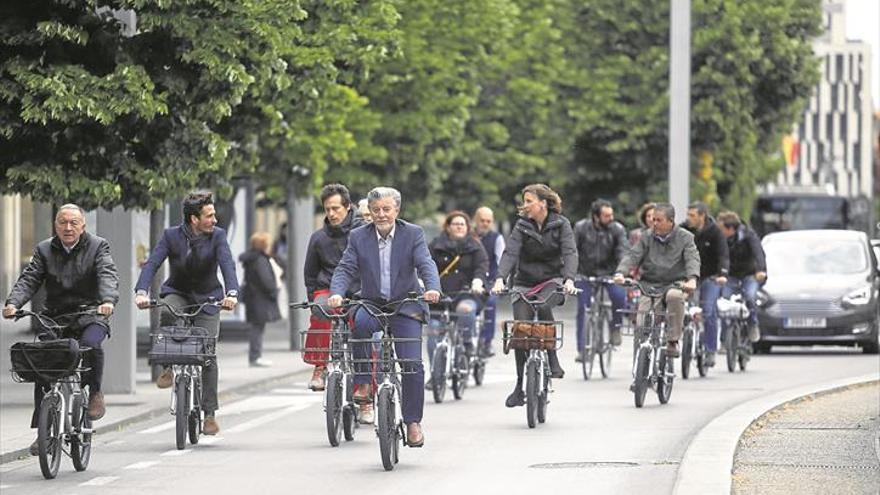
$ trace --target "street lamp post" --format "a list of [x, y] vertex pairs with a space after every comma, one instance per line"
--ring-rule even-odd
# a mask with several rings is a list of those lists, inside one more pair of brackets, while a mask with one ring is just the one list
[[689, 202], [690, 155], [690, 86], [691, 56], [690, 41], [691, 21], [690, 16], [691, 0], [671, 0], [670, 19], [670, 69], [669, 142], [668, 171], [669, 199], [675, 208], [678, 216], [682, 218]]

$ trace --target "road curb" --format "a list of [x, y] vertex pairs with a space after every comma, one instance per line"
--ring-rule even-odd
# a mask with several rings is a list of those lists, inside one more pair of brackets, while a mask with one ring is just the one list
[[753, 399], [731, 409], [715, 418], [702, 428], [689, 444], [678, 469], [673, 491], [677, 495], [704, 494], [708, 493], [725, 494], [731, 493], [733, 462], [740, 437], [754, 421], [769, 411], [784, 404], [807, 396], [835, 390], [856, 384], [877, 381], [880, 377], [877, 373], [873, 373], [794, 388]]
[[[311, 371], [310, 368], [290, 372], [244, 383], [229, 389], [218, 392], [218, 399], [223, 399], [266, 386], [275, 382], [280, 382]], [[144, 412], [103, 425], [95, 430], [97, 434], [115, 431], [120, 431], [135, 424], [142, 422], [164, 415], [168, 415], [168, 406], [164, 405]], [[29, 447], [0, 454], [0, 465], [30, 457]]]

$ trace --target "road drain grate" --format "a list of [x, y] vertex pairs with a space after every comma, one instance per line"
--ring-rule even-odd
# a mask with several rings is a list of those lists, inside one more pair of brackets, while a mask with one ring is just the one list
[[880, 465], [834, 465], [812, 464], [782, 463], [763, 463], [759, 462], [755, 463], [742, 462], [737, 464], [737, 468], [748, 467], [768, 467], [777, 468], [781, 467], [786, 468], [813, 469], [832, 470], [874, 471], [880, 469]]
[[649, 462], [645, 463], [622, 461], [588, 461], [584, 462], [570, 462], [548, 463], [530, 465], [529, 468], [540, 469], [578, 469], [601, 468], [628, 468], [637, 467], [641, 465], [663, 465], [678, 464], [677, 462], [665, 461]]

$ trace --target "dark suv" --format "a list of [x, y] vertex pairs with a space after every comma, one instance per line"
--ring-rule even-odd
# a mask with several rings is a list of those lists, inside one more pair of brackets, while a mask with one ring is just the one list
[[762, 340], [755, 344], [756, 350], [769, 351], [771, 345], [858, 345], [867, 353], [876, 354], [880, 345], [880, 318], [878, 262], [867, 235], [863, 232], [840, 230], [805, 230], [772, 233], [765, 236], [762, 242], [767, 258], [768, 280], [758, 294], [758, 314]]

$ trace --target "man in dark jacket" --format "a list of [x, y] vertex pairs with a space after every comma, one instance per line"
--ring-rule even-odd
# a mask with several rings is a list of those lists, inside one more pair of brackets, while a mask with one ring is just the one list
[[[602, 199], [596, 199], [591, 206], [591, 217], [582, 219], [575, 224], [574, 234], [578, 252], [578, 274], [587, 277], [607, 277], [612, 275], [627, 249], [628, 245], [626, 230], [623, 225], [614, 220], [614, 212], [611, 203]], [[582, 362], [584, 353], [584, 325], [586, 314], [591, 305], [593, 284], [581, 279], [575, 285], [583, 291], [579, 293], [576, 320], [577, 353], [576, 362]], [[621, 344], [620, 327], [622, 316], [618, 310], [623, 308], [626, 300], [626, 292], [624, 288], [613, 284], [604, 284], [612, 303], [611, 344], [616, 346]]]
[[[357, 218], [351, 202], [349, 190], [343, 184], [328, 184], [322, 188], [320, 198], [325, 213], [324, 226], [312, 234], [307, 248], [304, 266], [304, 280], [309, 300], [324, 304], [329, 296], [329, 290], [334, 271], [340, 260], [347, 245], [349, 233], [353, 228], [361, 225], [361, 220]], [[321, 331], [308, 334], [305, 347], [311, 349], [328, 349], [331, 323], [316, 310], [311, 317], [310, 330]], [[306, 362], [315, 366], [309, 385], [310, 390], [324, 391], [324, 373], [327, 360], [327, 352], [311, 351], [304, 353], [303, 358]], [[359, 286], [356, 281], [349, 289], [346, 297], [357, 292]]]
[[725, 236], [730, 250], [730, 275], [728, 283], [724, 290], [724, 297], [729, 297], [736, 292], [741, 292], [750, 311], [749, 337], [752, 342], [756, 342], [761, 338], [757, 318], [757, 294], [759, 286], [765, 282], [767, 277], [765, 255], [761, 242], [756, 233], [746, 225], [742, 223], [736, 213], [728, 211], [719, 213], [718, 220], [722, 232]]
[[[169, 278], [163, 282], [159, 296], [163, 301], [177, 308], [214, 300], [220, 301], [222, 309], [231, 310], [236, 306], [239, 290], [234, 261], [223, 229], [215, 226], [217, 222], [212, 194], [207, 192], [189, 194], [183, 203], [183, 224], [167, 229], [144, 265], [135, 287], [137, 307], [144, 309], [150, 305], [148, 294], [150, 283], [165, 259], [169, 259], [170, 271]], [[205, 413], [203, 432], [207, 435], [216, 435], [220, 430], [214, 415], [219, 406], [217, 399], [218, 365], [216, 357], [203, 368], [203, 409]], [[219, 309], [208, 305], [194, 320], [194, 326], [205, 328], [213, 337], [219, 334]], [[169, 366], [157, 380], [157, 387], [169, 388], [173, 381], [173, 372]], [[173, 325], [177, 318], [167, 310], [162, 312], [162, 325]], [[225, 284], [225, 292], [217, 277], [218, 266], [222, 273]]]
[[[85, 232], [85, 218], [83, 210], [75, 204], [65, 204], [58, 209], [54, 224], [56, 235], [39, 243], [30, 262], [20, 275], [7, 298], [3, 312], [4, 318], [13, 318], [18, 310], [30, 300], [40, 287], [45, 287], [46, 297], [46, 311], [50, 316], [82, 311], [83, 306], [97, 309], [96, 314], [81, 315], [74, 322], [58, 321], [62, 325], [72, 323], [65, 333], [77, 338], [81, 345], [89, 347], [93, 350], [84, 357], [84, 364], [92, 370], [83, 375], [83, 384], [89, 387], [88, 415], [94, 421], [105, 415], [104, 399], [101, 390], [104, 359], [102, 344], [110, 331], [109, 318], [118, 299], [118, 274], [112, 258], [109, 243], [104, 239]], [[36, 429], [39, 405], [45, 392], [43, 383], [35, 383], [34, 392], [35, 409], [32, 416], [31, 427]], [[37, 456], [37, 441], [31, 445], [30, 453]]]
[[[487, 281], [495, 281], [499, 264], [506, 246], [504, 237], [501, 233], [493, 229], [494, 223], [494, 212], [486, 206], [482, 206], [475, 211], [473, 219], [475, 231], [487, 254], [489, 262]], [[482, 356], [489, 357], [493, 356], [492, 342], [494, 338], [496, 326], [496, 307], [498, 296], [494, 294], [488, 294], [483, 310], [484, 320], [483, 328], [480, 332], [480, 351]]]
[[715, 221], [708, 213], [708, 208], [706, 204], [701, 202], [694, 202], [688, 207], [687, 220], [683, 226], [694, 234], [694, 240], [701, 259], [699, 293], [705, 331], [706, 362], [707, 366], [713, 366], [717, 347], [718, 336], [716, 303], [721, 294], [722, 287], [726, 284], [729, 266], [729, 255], [727, 241]]

